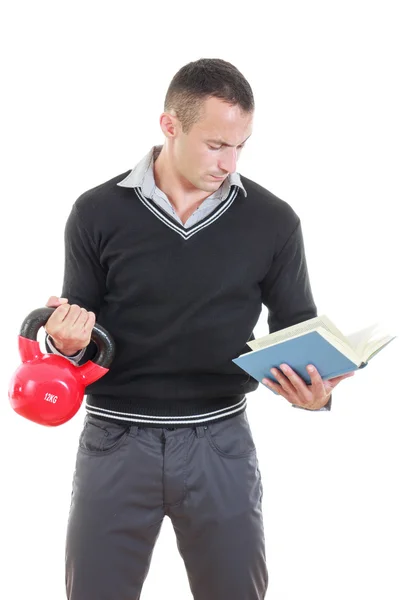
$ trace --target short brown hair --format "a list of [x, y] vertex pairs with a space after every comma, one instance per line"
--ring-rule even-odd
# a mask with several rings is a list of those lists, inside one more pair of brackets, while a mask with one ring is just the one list
[[179, 70], [172, 79], [167, 91], [164, 104], [164, 111], [168, 112], [174, 109], [178, 118], [181, 123], [183, 132], [187, 134], [192, 125], [200, 118], [203, 101], [210, 97], [219, 98], [232, 105], [239, 105], [244, 112], [254, 112], [254, 100], [251, 86], [239, 70], [232, 64], [221, 59], [207, 59], [203, 58], [196, 61], [188, 63]]

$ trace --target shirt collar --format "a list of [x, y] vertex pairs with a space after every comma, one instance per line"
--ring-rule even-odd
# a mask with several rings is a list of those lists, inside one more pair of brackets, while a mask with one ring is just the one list
[[[146, 197], [150, 197], [155, 188], [154, 171], [154, 161], [161, 151], [163, 145], [155, 145], [151, 149], [123, 180], [116, 185], [123, 187], [129, 187], [133, 188], [138, 187], [142, 188], [142, 192]], [[221, 187], [223, 189], [229, 188], [234, 185], [241, 188], [247, 198], [247, 193], [241, 180], [239, 173], [235, 172], [228, 176]]]

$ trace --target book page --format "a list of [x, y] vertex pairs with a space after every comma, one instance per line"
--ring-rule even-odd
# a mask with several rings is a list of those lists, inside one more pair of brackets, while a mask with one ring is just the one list
[[348, 344], [348, 341], [347, 336], [344, 335], [334, 324], [326, 315], [322, 315], [320, 318], [326, 329], [332, 333], [339, 339]]
[[372, 358], [376, 354], [385, 346], [393, 340], [394, 340], [396, 336], [388, 335], [375, 340], [368, 344], [365, 350], [364, 357], [364, 361], [366, 362]]
[[329, 331], [321, 327], [318, 331], [322, 337], [323, 337], [333, 346], [350, 360], [358, 366], [360, 366], [362, 359], [361, 355], [356, 354], [356, 353], [348, 343], [339, 339]]
[[361, 356], [364, 362], [368, 362], [375, 354], [396, 337], [387, 333], [379, 323], [376, 323], [364, 329], [353, 333], [348, 336], [349, 343], [359, 356]]
[[248, 342], [247, 345], [253, 350], [258, 350], [281, 342], [291, 338], [297, 337], [307, 332], [315, 330], [318, 326], [324, 326], [319, 316], [306, 321], [289, 327]]
[[[361, 364], [362, 360], [346, 342], [339, 339], [333, 334], [324, 327], [320, 326], [321, 327], [313, 327], [308, 331], [302, 332], [297, 335], [293, 335], [288, 339], [292, 340], [301, 337], [306, 333], [314, 332], [319, 334], [322, 337], [330, 344], [355, 364], [357, 365], [357, 367]], [[262, 352], [266, 348], [278, 345], [288, 340], [286, 339], [281, 339], [279, 342], [258, 348], [252, 352]]]
[[368, 343], [373, 337], [374, 333], [378, 330], [378, 324], [376, 323], [372, 325], [348, 335], [347, 338], [348, 342], [358, 355], [363, 357], [366, 347]]
[[338, 339], [347, 344], [347, 339], [335, 326], [326, 315], [321, 315], [303, 322], [251, 341], [247, 342], [247, 345], [253, 350], [258, 350], [304, 334], [308, 332], [313, 331], [320, 327], [332, 332]]

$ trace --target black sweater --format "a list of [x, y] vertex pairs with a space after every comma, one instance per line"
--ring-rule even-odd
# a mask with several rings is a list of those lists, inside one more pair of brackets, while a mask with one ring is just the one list
[[[137, 189], [117, 186], [128, 173], [124, 173], [85, 193], [74, 203], [65, 228], [65, 266], [62, 296], [96, 314], [97, 322], [110, 332], [116, 343], [116, 355], [108, 373], [86, 389], [88, 411], [104, 418], [151, 426], [185, 426], [213, 421], [237, 414], [245, 409], [246, 394], [256, 389], [259, 384], [233, 363], [231, 359], [249, 350], [246, 342], [251, 338], [263, 304], [268, 308], [269, 332], [273, 332], [316, 316], [317, 312], [310, 287], [300, 221], [290, 206], [253, 181], [241, 176], [247, 197], [240, 188], [233, 186], [229, 197], [207, 217], [191, 228], [184, 228]], [[92, 341], [80, 363], [94, 357], [96, 348]]]

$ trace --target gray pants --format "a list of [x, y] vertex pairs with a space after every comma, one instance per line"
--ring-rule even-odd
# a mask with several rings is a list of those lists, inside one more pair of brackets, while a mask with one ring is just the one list
[[[91, 415], [87, 415], [79, 443], [67, 537], [66, 558], [66, 586], [68, 600], [139, 600], [143, 584], [149, 569], [152, 553], [165, 515], [170, 517], [176, 534], [178, 549], [184, 561], [194, 600], [260, 600], [265, 597], [268, 581], [265, 554], [262, 514], [262, 486], [254, 443], [246, 415], [242, 414], [207, 426], [168, 429], [128, 426], [106, 422]], [[166, 582], [167, 597], [174, 598], [173, 582]]]

